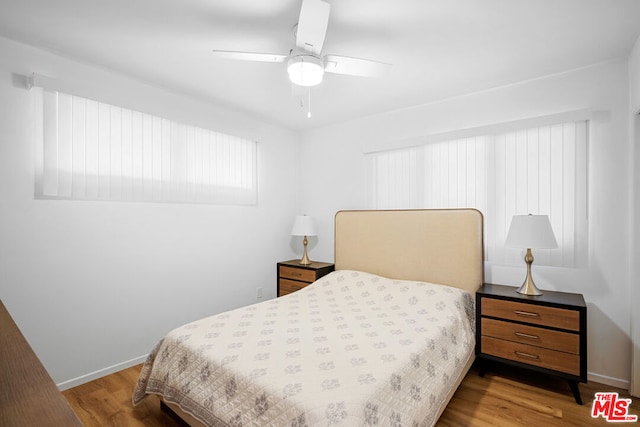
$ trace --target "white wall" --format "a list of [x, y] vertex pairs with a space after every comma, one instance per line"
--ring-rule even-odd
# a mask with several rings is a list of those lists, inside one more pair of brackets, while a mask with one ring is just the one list
[[[561, 74], [362, 119], [305, 133], [301, 149], [301, 184], [309, 191], [300, 193], [302, 210], [317, 218], [320, 224], [317, 245], [310, 250], [315, 260], [333, 260], [333, 215], [340, 209], [367, 208], [363, 146], [393, 146], [408, 138], [576, 110], [591, 109], [595, 111], [590, 134], [589, 191], [589, 239], [590, 253], [587, 268], [571, 269], [533, 267], [539, 288], [583, 293], [588, 305], [588, 368], [591, 378], [597, 381], [627, 387], [630, 371], [629, 307], [628, 298], [630, 289], [628, 228], [630, 207], [629, 194], [628, 84], [626, 59]], [[486, 278], [488, 282], [520, 285], [525, 275], [524, 262], [521, 268], [486, 266]]]
[[[296, 160], [299, 135], [263, 123], [244, 114], [185, 97], [106, 71], [0, 38], [0, 229], [0, 297], [55, 381], [65, 387], [139, 361], [168, 330], [186, 322], [256, 301], [256, 287], [263, 286], [265, 298], [275, 297], [276, 262], [294, 257], [289, 234], [297, 200], [293, 191], [285, 191], [297, 179]], [[251, 207], [173, 204], [62, 201], [34, 200], [35, 93], [24, 88], [24, 76], [34, 72], [83, 84], [89, 89], [99, 86], [108, 92], [112, 102], [122, 101], [128, 107], [184, 122], [258, 140], [259, 188], [258, 205]]]
[[631, 197], [633, 201], [631, 227], [633, 232], [629, 235], [631, 246], [629, 256], [631, 264], [631, 296], [630, 301], [632, 317], [631, 322], [632, 339], [634, 346], [632, 365], [632, 374], [631, 391], [634, 396], [640, 396], [640, 314], [636, 308], [640, 305], [640, 292], [638, 280], [640, 273], [640, 266], [637, 262], [640, 256], [640, 36], [636, 41], [629, 57], [629, 77], [630, 97], [629, 101], [630, 129], [630, 139], [631, 143], [630, 156], [632, 167], [631, 183], [632, 187]]
[[630, 90], [630, 105], [634, 113], [640, 111], [640, 36], [636, 41], [629, 56], [629, 70], [630, 76], [629, 80]]

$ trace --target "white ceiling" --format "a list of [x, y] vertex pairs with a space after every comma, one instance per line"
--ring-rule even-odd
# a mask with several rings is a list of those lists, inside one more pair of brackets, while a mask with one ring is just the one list
[[332, 7], [323, 53], [352, 56], [392, 63], [393, 67], [386, 76], [376, 79], [327, 74], [323, 83], [311, 90], [312, 119], [308, 119], [287, 78], [286, 64], [239, 62], [212, 58], [211, 49], [234, 50], [287, 54], [294, 44], [293, 30], [302, 0], [0, 0], [0, 35], [133, 76], [176, 91], [207, 99], [231, 108], [243, 110], [264, 120], [296, 130], [309, 129], [362, 116], [398, 109], [577, 68], [627, 55], [640, 33], [640, 0], [328, 0]]

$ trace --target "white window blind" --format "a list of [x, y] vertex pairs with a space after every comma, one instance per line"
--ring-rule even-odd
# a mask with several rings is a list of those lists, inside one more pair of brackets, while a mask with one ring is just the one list
[[257, 142], [180, 123], [136, 111], [50, 90], [42, 90], [43, 136], [42, 159], [37, 192], [41, 197], [70, 199], [233, 204], [249, 205], [257, 202], [256, 166], [257, 160]]
[[488, 262], [503, 264], [521, 263], [521, 251], [504, 247], [504, 242], [513, 214], [548, 214], [560, 248], [553, 250], [536, 250], [536, 264], [569, 267], [575, 267], [578, 260], [586, 259], [587, 245], [587, 163], [588, 120], [564, 123], [432, 143], [416, 147], [367, 154], [369, 206], [374, 209], [423, 208], [476, 208], [483, 212], [485, 220], [485, 255]]

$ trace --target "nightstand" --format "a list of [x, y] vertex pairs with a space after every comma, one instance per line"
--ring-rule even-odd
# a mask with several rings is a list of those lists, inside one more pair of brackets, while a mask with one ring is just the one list
[[292, 260], [277, 263], [277, 297], [283, 296], [301, 289], [334, 270], [334, 263], [313, 262], [308, 265], [304, 265], [300, 264], [299, 260]]
[[540, 296], [529, 296], [516, 293], [516, 287], [491, 284], [484, 284], [476, 294], [476, 355], [482, 365], [480, 373], [484, 374], [486, 362], [491, 361], [504, 363], [567, 379], [577, 404], [583, 404], [577, 382], [587, 383], [587, 334], [586, 305], [582, 294], [546, 291]]

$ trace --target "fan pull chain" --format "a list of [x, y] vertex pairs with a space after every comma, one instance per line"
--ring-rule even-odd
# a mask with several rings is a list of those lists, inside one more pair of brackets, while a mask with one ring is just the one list
[[311, 89], [309, 86], [308, 91], [308, 107], [307, 118], [311, 119]]

